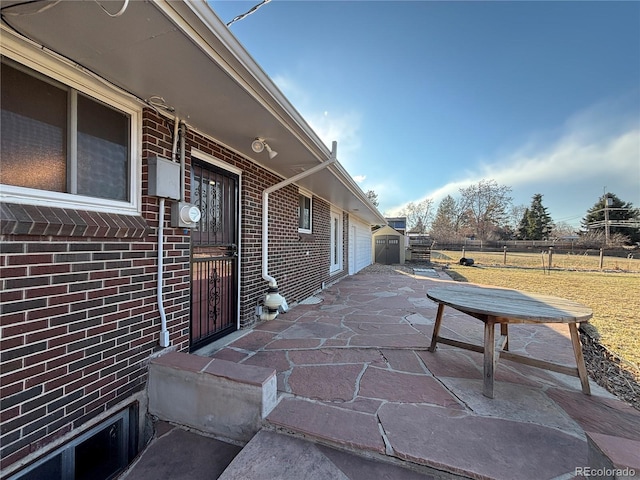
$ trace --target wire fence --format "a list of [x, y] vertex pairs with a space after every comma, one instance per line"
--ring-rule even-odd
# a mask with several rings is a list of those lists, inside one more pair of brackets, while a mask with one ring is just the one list
[[640, 251], [629, 252], [626, 256], [611, 256], [603, 249], [587, 249], [575, 252], [558, 250], [554, 247], [550, 248], [538, 248], [537, 250], [521, 251], [512, 250], [505, 246], [499, 251], [481, 251], [470, 246], [464, 246], [454, 250], [431, 249], [431, 262], [449, 264], [453, 263], [470, 264], [469, 260], [478, 265], [503, 266], [526, 268], [578, 270], [595, 270], [629, 272], [640, 272]]

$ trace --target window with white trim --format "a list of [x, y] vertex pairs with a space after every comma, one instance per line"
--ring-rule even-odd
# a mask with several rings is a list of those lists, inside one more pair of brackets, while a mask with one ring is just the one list
[[22, 203], [44, 203], [54, 206], [73, 206], [82, 208], [101, 207], [110, 211], [132, 211], [136, 206], [134, 191], [135, 168], [132, 145], [134, 136], [134, 114], [97, 99], [80, 90], [3, 56], [1, 72], [1, 116], [0, 155], [2, 159], [0, 181], [5, 199]]
[[299, 197], [298, 215], [299, 217], [299, 229], [298, 229], [300, 233], [312, 233], [312, 196], [301, 193], [300, 192]]
[[330, 236], [331, 234], [330, 243], [330, 273], [334, 273], [338, 271], [342, 270], [343, 254], [343, 244], [342, 213], [332, 210], [330, 211]]

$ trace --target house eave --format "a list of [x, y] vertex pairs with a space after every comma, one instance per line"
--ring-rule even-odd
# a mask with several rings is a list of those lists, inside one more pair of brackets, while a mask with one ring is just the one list
[[[107, 16], [96, 2], [61, 2], [36, 14], [6, 16], [12, 27], [32, 41], [64, 57], [121, 89], [143, 100], [156, 96], [163, 97], [174, 113], [189, 125], [284, 178], [288, 178], [329, 159], [331, 154], [329, 149], [204, 0], [194, 1], [151, 0], [146, 2], [130, 2], [124, 14], [116, 18]], [[370, 224], [383, 223], [383, 217], [369, 201], [342, 166], [336, 165], [323, 173], [311, 176], [301, 186], [345, 211], [355, 214]], [[256, 137], [263, 137], [278, 154], [274, 159], [251, 151], [251, 141]], [[2, 1], [3, 7], [16, 2]]]

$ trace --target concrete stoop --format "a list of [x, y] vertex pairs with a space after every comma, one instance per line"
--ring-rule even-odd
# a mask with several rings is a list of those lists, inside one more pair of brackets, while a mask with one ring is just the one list
[[149, 412], [162, 420], [189, 427], [206, 434], [241, 442], [247, 442], [261, 429], [263, 420], [273, 409], [278, 402], [275, 370], [263, 367], [239, 364], [232, 362], [176, 352], [172, 352], [151, 361], [149, 367], [148, 395], [149, 399]]
[[[141, 456], [141, 461], [133, 467], [126, 478], [147, 479], [150, 475], [170, 473], [175, 478], [201, 478], [215, 467], [205, 453], [211, 449], [237, 449], [228, 455], [236, 455], [238, 447], [223, 444], [208, 435], [246, 445], [218, 478], [229, 480], [287, 479], [324, 480], [368, 480], [372, 478], [400, 478], [410, 480], [428, 480], [453, 477], [449, 475], [432, 475], [421, 467], [365, 449], [349, 451], [337, 442], [332, 449], [320, 438], [304, 439], [267, 430], [274, 428], [266, 419], [278, 403], [275, 370], [177, 352], [171, 352], [150, 362], [148, 383], [149, 413], [157, 417], [161, 426], [170, 433], [160, 432], [158, 436]], [[193, 429], [205, 435], [201, 437], [165, 422]], [[168, 460], [163, 452], [175, 451]], [[190, 468], [178, 471], [180, 465], [186, 465]], [[196, 458], [197, 454], [205, 455], [202, 459]]]

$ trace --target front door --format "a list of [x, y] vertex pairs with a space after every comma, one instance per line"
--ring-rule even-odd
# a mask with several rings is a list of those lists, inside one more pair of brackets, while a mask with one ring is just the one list
[[191, 233], [191, 311], [190, 350], [194, 350], [237, 329], [238, 305], [238, 232], [239, 179], [237, 175], [203, 162], [193, 161], [191, 178], [192, 202], [201, 210], [201, 220]]

